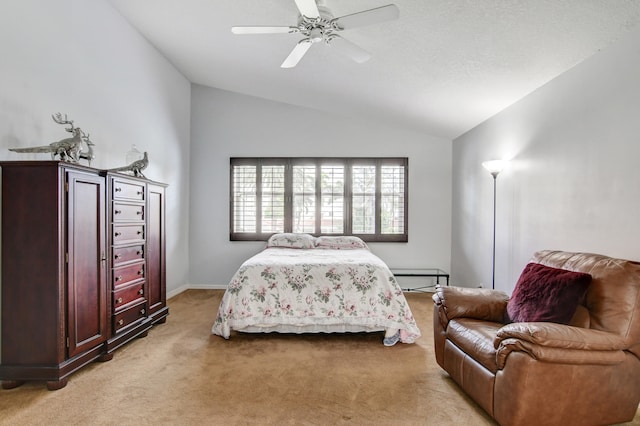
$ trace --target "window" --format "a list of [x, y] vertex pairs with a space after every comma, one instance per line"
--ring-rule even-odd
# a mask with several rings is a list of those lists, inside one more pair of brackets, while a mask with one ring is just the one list
[[408, 158], [231, 158], [230, 219], [230, 240], [266, 240], [275, 232], [295, 232], [319, 235], [356, 235], [367, 241], [384, 241], [407, 242], [408, 200], [407, 194]]

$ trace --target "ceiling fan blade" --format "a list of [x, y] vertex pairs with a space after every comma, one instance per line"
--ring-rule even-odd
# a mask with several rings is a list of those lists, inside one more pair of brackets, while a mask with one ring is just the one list
[[351, 42], [339, 36], [334, 34], [329, 43], [333, 47], [341, 53], [351, 58], [358, 63], [362, 63], [367, 61], [371, 56], [371, 54], [365, 50]]
[[399, 10], [397, 6], [393, 4], [388, 5], [347, 15], [335, 19], [335, 21], [341, 29], [351, 29], [385, 21], [397, 19], [399, 16]]
[[297, 27], [275, 26], [235, 26], [231, 28], [232, 34], [268, 34], [289, 33], [297, 31]]
[[307, 39], [306, 39], [299, 42], [281, 65], [282, 68], [294, 68], [306, 53], [313, 43]]
[[295, 0], [297, 7], [302, 15], [314, 19], [320, 17], [319, 11], [315, 0]]

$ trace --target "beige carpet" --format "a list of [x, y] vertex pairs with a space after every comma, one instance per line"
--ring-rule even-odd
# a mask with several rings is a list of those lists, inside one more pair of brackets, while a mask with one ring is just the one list
[[[259, 335], [235, 334], [227, 341], [209, 333], [222, 293], [215, 290], [190, 290], [169, 300], [170, 314], [167, 323], [153, 328], [147, 337], [136, 340], [117, 351], [113, 360], [105, 363], [94, 363], [71, 376], [66, 387], [57, 391], [47, 391], [43, 382], [29, 383], [12, 390], [0, 390], [0, 425], [165, 425], [345, 425], [493, 425], [491, 419], [461, 392], [436, 363], [433, 354], [430, 294], [410, 293], [407, 297], [423, 334], [416, 344], [385, 347], [381, 344], [382, 333], [334, 335]], [[640, 425], [640, 413], [631, 424]]]

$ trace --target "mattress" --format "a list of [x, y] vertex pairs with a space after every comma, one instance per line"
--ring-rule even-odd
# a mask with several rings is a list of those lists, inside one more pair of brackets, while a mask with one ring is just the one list
[[343, 249], [319, 248], [294, 248], [268, 247], [243, 263], [232, 278], [220, 304], [211, 332], [228, 339], [232, 330], [244, 332], [316, 333], [385, 331], [385, 337], [397, 335], [400, 342], [411, 343], [421, 335], [403, 292], [387, 265], [367, 248]]

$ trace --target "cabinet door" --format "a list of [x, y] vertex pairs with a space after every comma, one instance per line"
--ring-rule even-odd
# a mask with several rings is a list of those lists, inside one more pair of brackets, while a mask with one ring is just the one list
[[75, 171], [66, 171], [67, 191], [67, 231], [67, 292], [68, 314], [67, 319], [68, 353], [70, 357], [99, 345], [107, 339], [107, 293], [106, 281], [105, 180], [101, 176]]
[[147, 269], [148, 291], [147, 295], [149, 312], [151, 316], [166, 306], [166, 280], [165, 275], [166, 271], [165, 258], [165, 198], [165, 187], [158, 185], [148, 184], [147, 233]]

